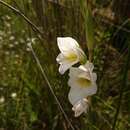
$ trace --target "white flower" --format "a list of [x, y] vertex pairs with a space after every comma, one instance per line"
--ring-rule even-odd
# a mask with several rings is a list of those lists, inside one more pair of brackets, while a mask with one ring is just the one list
[[89, 62], [88, 61], [85, 65], [81, 65], [79, 68], [73, 67], [70, 68], [70, 72], [69, 74], [70, 78], [68, 82], [68, 85], [71, 87], [70, 90], [68, 97], [71, 104], [74, 105], [79, 101], [82, 100], [82, 99], [92, 95], [96, 93], [97, 92], [97, 88], [96, 81], [97, 77], [96, 73], [93, 72], [93, 68], [94, 68], [93, 64]]
[[15, 39], [14, 35], [13, 37], [12, 35], [9, 39], [10, 41], [11, 39], [11, 41]]
[[70, 37], [59, 37], [57, 38], [58, 46], [61, 52], [57, 57], [56, 59], [59, 64], [60, 64], [59, 71], [62, 74], [66, 73], [64, 72], [66, 71], [73, 65], [79, 62], [83, 62], [85, 58], [85, 54], [84, 54], [83, 50], [82, 50], [77, 42], [77, 41]]
[[12, 98], [16, 98], [17, 94], [18, 93], [12, 93], [11, 96]]
[[0, 97], [0, 103], [4, 103], [5, 102], [5, 98], [3, 97], [4, 96]]
[[89, 106], [88, 101], [86, 98], [84, 98], [80, 100], [73, 106], [72, 110], [76, 113], [75, 114], [74, 116], [76, 117], [80, 116], [84, 111], [86, 113], [88, 109]]

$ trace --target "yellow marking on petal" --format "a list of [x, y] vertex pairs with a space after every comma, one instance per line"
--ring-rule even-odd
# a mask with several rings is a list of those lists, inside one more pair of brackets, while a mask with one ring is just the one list
[[77, 55], [74, 53], [69, 53], [69, 54], [65, 56], [66, 60], [67, 60], [71, 62], [73, 62], [77, 60]]
[[78, 78], [77, 81], [80, 86], [81, 87], [85, 87], [86, 88], [90, 86], [91, 85], [91, 81], [87, 79], [83, 78]]

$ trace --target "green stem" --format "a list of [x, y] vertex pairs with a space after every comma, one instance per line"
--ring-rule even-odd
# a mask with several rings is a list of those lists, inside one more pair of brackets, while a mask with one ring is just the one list
[[85, 30], [86, 35], [87, 45], [89, 56], [89, 60], [91, 63], [92, 59], [93, 49], [95, 45], [94, 32], [94, 23], [92, 14], [91, 5], [89, 1], [87, 0], [88, 1], [81, 0], [80, 3], [81, 13], [83, 17]]
[[88, 50], [89, 52], [89, 61], [92, 62], [92, 55], [93, 57], [92, 53], [93, 55], [93, 50]]
[[0, 4], [1, 4], [7, 7], [13, 11], [20, 16], [31, 26], [33, 30], [37, 32], [43, 37], [43, 32], [41, 32], [37, 26], [29, 19], [19, 10], [12, 6], [2, 0], [0, 0]]
[[49, 88], [56, 102], [59, 107], [65, 118], [72, 130], [76, 130], [75, 129], [71, 122], [69, 118], [65, 112], [63, 107], [61, 105], [56, 95], [55, 94], [54, 90], [53, 92], [53, 87], [51, 85], [45, 72], [36, 54], [31, 44], [28, 45], [31, 50], [31, 51], [33, 55], [40, 70]]
[[[20, 18], [23, 18], [26, 22], [36, 34], [39, 39], [41, 42], [42, 43], [43, 43], [43, 39], [42, 39], [43, 37], [45, 41], [46, 38], [45, 35], [46, 37], [45, 33], [44, 33], [41, 31], [39, 29], [26, 15], [25, 17], [25, 14], [18, 9], [17, 9], [14, 7], [10, 5], [2, 0], [0, 0], [0, 4], [1, 4], [12, 10], [13, 12], [20, 16], [22, 17]], [[48, 52], [46, 53], [50, 53], [49, 49], [43, 44], [44, 46], [43, 45], [44, 49]], [[40, 35], [41, 36], [38, 35], [39, 33]]]
[[118, 120], [118, 116], [119, 114], [122, 101], [123, 93], [124, 88], [127, 86], [127, 76], [130, 62], [130, 45], [129, 43], [128, 51], [128, 55], [126, 63], [124, 67], [124, 71], [123, 75], [122, 84], [121, 85], [119, 98], [116, 111], [113, 125], [112, 130], [115, 130], [117, 121]]

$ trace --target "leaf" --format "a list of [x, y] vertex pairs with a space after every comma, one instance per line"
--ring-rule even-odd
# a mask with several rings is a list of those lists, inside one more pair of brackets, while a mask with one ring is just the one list
[[94, 22], [93, 21], [91, 9], [89, 3], [85, 2], [87, 1], [81, 0], [80, 4], [81, 8], [81, 12], [83, 16], [85, 29], [86, 37], [87, 41], [87, 45], [89, 52], [89, 59], [91, 57], [94, 46], [95, 41], [94, 38]]

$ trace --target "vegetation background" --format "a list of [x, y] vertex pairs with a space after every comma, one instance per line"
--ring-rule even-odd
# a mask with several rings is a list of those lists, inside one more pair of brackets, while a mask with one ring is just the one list
[[[88, 55], [88, 52], [86, 44], [87, 40], [86, 35], [86, 23], [84, 19], [80, 0], [2, 0], [15, 8], [11, 9], [0, 0], [0, 76], [0, 130], [72, 130], [69, 124], [65, 119], [63, 114], [60, 110], [49, 88], [47, 83], [40, 70], [28, 45], [31, 43], [36, 54], [56, 95], [68, 118], [72, 124], [75, 130], [130, 130], [130, 67], [129, 63], [130, 59], [130, 24], [129, 20], [130, 16], [130, 0], [89, 0], [88, 2], [91, 6], [91, 10], [94, 30], [95, 46], [93, 52], [93, 60], [98, 77], [98, 93], [93, 96], [91, 105], [88, 114], [84, 114], [78, 118], [74, 118], [71, 105], [69, 102], [67, 97], [69, 89], [67, 83], [68, 75], [61, 76], [58, 72], [58, 65], [56, 62], [56, 57], [59, 52], [57, 45], [56, 38], [60, 36], [67, 36], [75, 38]], [[27, 20], [24, 16], [28, 18]]]

